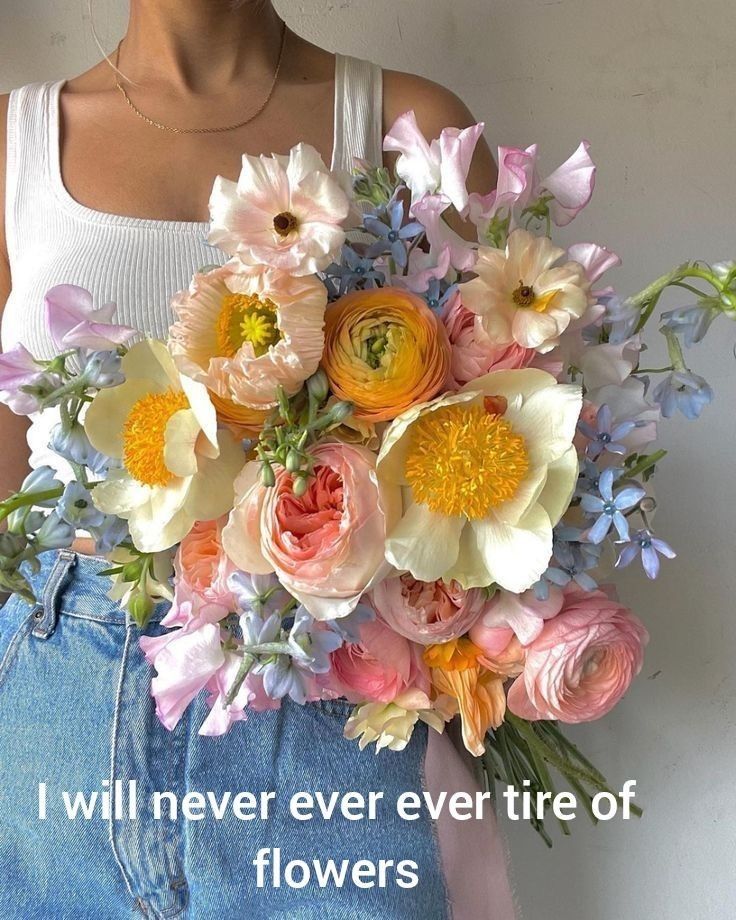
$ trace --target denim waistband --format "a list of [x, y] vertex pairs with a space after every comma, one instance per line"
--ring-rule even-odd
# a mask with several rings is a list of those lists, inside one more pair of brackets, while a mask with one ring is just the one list
[[[102, 573], [112, 565], [107, 559], [79, 554], [69, 550], [59, 550], [44, 553], [39, 556], [40, 570], [35, 573], [24, 572], [31, 584], [37, 601], [39, 623], [34, 632], [38, 635], [44, 634], [49, 626], [52, 631], [57, 615], [66, 615], [102, 623], [129, 625], [132, 621], [131, 616], [119, 604], [107, 595], [113, 580]], [[168, 602], [161, 602], [155, 606], [150, 622], [158, 622], [166, 615], [170, 606]]]

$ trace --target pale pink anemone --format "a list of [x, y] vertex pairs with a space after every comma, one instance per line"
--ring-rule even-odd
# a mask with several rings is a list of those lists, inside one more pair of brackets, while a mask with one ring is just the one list
[[176, 296], [171, 304], [178, 319], [170, 329], [169, 349], [180, 372], [203, 384], [218, 396], [255, 410], [266, 410], [276, 405], [279, 385], [290, 396], [297, 392], [304, 381], [318, 369], [324, 342], [323, 326], [327, 295], [324, 285], [315, 276], [295, 277], [273, 269], [247, 268], [232, 262], [205, 274], [195, 275], [189, 290]]
[[352, 702], [361, 703], [368, 700], [386, 703], [393, 702], [409, 689], [417, 689], [429, 695], [430, 686], [429, 673], [422, 659], [422, 648], [399, 635], [379, 620], [362, 623], [360, 630], [360, 639], [358, 643], [346, 643], [331, 654], [332, 669], [328, 681], [343, 695]]
[[325, 268], [335, 259], [345, 239], [343, 224], [350, 211], [349, 198], [314, 148], [300, 143], [291, 150], [289, 156], [243, 156], [240, 177], [236, 183], [219, 176], [215, 182], [210, 200], [211, 229], [209, 241], [231, 255], [238, 255], [243, 262], [252, 265], [266, 265], [297, 275], [310, 275]]
[[559, 343], [561, 335], [573, 321], [582, 317], [593, 302], [590, 292], [590, 283], [582, 265], [573, 261], [558, 264], [565, 251], [554, 246], [547, 237], [536, 237], [525, 230], [518, 229], [510, 233], [505, 251], [489, 247], [480, 247], [474, 270], [478, 276], [460, 285], [464, 306], [480, 317], [482, 327], [491, 341], [500, 346], [513, 343], [545, 353], [550, 351]]
[[421, 645], [429, 645], [447, 642], [463, 635], [481, 618], [488, 604], [485, 591], [478, 589], [465, 590], [456, 582], [424, 582], [416, 580], [408, 573], [384, 580], [373, 589], [368, 598], [381, 620], [397, 633]]
[[275, 486], [267, 487], [262, 484], [260, 463], [248, 463], [235, 484], [236, 505], [223, 532], [223, 544], [228, 555], [241, 570], [254, 574], [276, 573], [283, 587], [299, 600], [313, 617], [322, 620], [347, 616], [357, 605], [361, 596], [391, 570], [384, 558], [385, 533], [398, 521], [400, 498], [397, 487], [379, 485], [375, 471], [376, 457], [371, 451], [356, 445], [324, 442], [312, 449], [314, 473], [303, 496], [294, 496], [292, 475], [282, 468], [277, 469]]
[[602, 591], [586, 592], [575, 586], [565, 588], [563, 608], [556, 616], [546, 622], [541, 632], [526, 649], [523, 673], [515, 680], [508, 693], [508, 707], [515, 715], [528, 720], [548, 719], [569, 723], [593, 721], [602, 717], [616, 705], [642, 667], [644, 648], [648, 640], [647, 630], [632, 613]]

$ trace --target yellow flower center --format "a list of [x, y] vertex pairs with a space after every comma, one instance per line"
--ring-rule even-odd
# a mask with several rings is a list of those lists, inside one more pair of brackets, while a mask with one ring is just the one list
[[559, 291], [553, 290], [540, 297], [537, 294], [532, 286], [524, 284], [520, 279], [519, 286], [512, 292], [512, 300], [517, 307], [524, 308], [530, 308], [539, 313], [545, 312]]
[[455, 404], [425, 414], [412, 426], [405, 470], [406, 478], [417, 502], [426, 504], [434, 512], [449, 516], [464, 515], [470, 519], [484, 518], [490, 509], [513, 497], [529, 469], [529, 463], [524, 438], [514, 432], [510, 423], [500, 415], [489, 413], [479, 405]]
[[138, 481], [151, 486], [165, 486], [171, 481], [172, 475], [164, 463], [165, 429], [172, 416], [180, 410], [189, 408], [189, 402], [183, 392], [170, 389], [164, 392], [148, 394], [137, 401], [133, 406], [125, 422], [123, 429], [123, 462], [128, 472]]
[[387, 368], [405, 340], [404, 329], [392, 323], [385, 322], [370, 326], [360, 327], [359, 336], [356, 342], [356, 352], [362, 361], [372, 369], [376, 370], [380, 367]]
[[478, 657], [482, 655], [482, 650], [478, 647], [467, 637], [461, 637], [441, 644], [431, 645], [424, 650], [423, 657], [426, 664], [432, 668], [438, 668], [446, 671], [467, 670], [476, 666]]
[[276, 233], [282, 237], [287, 237], [291, 232], [297, 228], [298, 224], [297, 218], [290, 212], [286, 211], [278, 214], [273, 218], [273, 226]]
[[219, 352], [226, 357], [233, 357], [245, 342], [250, 342], [257, 358], [261, 356], [281, 340], [281, 333], [278, 327], [277, 306], [269, 298], [261, 299], [257, 295], [241, 294], [230, 294], [224, 297], [217, 325], [217, 336]]

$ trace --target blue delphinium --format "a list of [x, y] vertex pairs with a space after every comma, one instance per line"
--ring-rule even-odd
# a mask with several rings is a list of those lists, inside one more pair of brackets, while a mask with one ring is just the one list
[[78, 528], [87, 530], [101, 526], [105, 519], [105, 515], [95, 507], [92, 501], [92, 497], [88, 489], [78, 482], [71, 482], [66, 485], [57, 507], [60, 516], [68, 523]]
[[689, 347], [702, 341], [714, 319], [724, 310], [719, 299], [704, 297], [698, 304], [680, 308], [663, 313], [661, 318], [663, 327], [670, 329], [677, 334], [682, 335], [685, 345]]
[[643, 529], [636, 532], [623, 547], [616, 562], [616, 566], [622, 568], [627, 566], [640, 554], [643, 568], [648, 578], [655, 579], [659, 573], [660, 567], [659, 554], [671, 559], [676, 557], [674, 550], [664, 541], [654, 536], [649, 529]]
[[52, 431], [49, 448], [68, 461], [87, 468], [95, 475], [103, 475], [109, 467], [109, 459], [104, 455], [92, 447], [84, 428], [78, 421], [57, 424]]
[[595, 544], [601, 543], [614, 525], [620, 539], [626, 540], [629, 536], [629, 526], [623, 512], [637, 505], [646, 494], [645, 490], [639, 486], [627, 486], [614, 495], [613, 488], [615, 476], [613, 469], [608, 468], [601, 473], [598, 486], [599, 495], [589, 493], [582, 496], [581, 505], [584, 511], [590, 515], [599, 515], [586, 534], [588, 540]]
[[[614, 294], [601, 296], [599, 300], [604, 304], [606, 309], [603, 318], [603, 325], [607, 335], [607, 341], [612, 344], [620, 344], [628, 340], [634, 335], [641, 316], [640, 309], [627, 300], [623, 300]], [[584, 338], [588, 339], [589, 335], [596, 332], [596, 326], [589, 326], [583, 333]]]
[[670, 418], [679, 410], [686, 418], [693, 420], [699, 417], [704, 407], [713, 402], [714, 394], [712, 388], [703, 378], [686, 369], [674, 370], [665, 377], [653, 391], [652, 398], [660, 407], [663, 417]]

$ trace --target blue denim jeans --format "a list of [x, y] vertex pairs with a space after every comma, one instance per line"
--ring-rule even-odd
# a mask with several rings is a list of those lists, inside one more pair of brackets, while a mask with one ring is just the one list
[[[59, 918], [106, 920], [135, 916], [212, 920], [256, 917], [333, 920], [444, 920], [449, 916], [435, 828], [425, 812], [412, 822], [396, 815], [395, 800], [402, 791], [422, 792], [427, 733], [421, 726], [404, 753], [363, 751], [341, 736], [349, 705], [341, 701], [299, 706], [286, 702], [279, 710], [252, 714], [222, 739], [200, 737], [197, 732], [207, 709], [201, 696], [171, 733], [157, 721], [150, 693], [151, 671], [137, 645], [141, 632], [107, 596], [108, 580], [98, 575], [106, 563], [64, 551], [44, 555], [42, 572], [33, 579], [41, 602], [33, 607], [14, 596], [0, 611], [0, 919]], [[338, 811], [331, 819], [298, 820], [289, 813], [290, 796], [299, 791], [383, 792], [375, 819], [349, 820]], [[210, 792], [220, 808], [225, 794], [274, 792], [268, 821], [226, 808], [221, 818], [193, 803], [187, 819], [182, 813], [182, 798], [193, 791]], [[349, 860], [345, 884], [319, 885], [312, 860]], [[419, 880], [415, 887], [400, 887], [396, 865], [411, 859]], [[373, 877], [364, 864], [356, 885], [350, 873], [358, 860], [370, 860], [377, 868]], [[122, 792], [106, 814], [104, 793], [112, 788]], [[161, 607], [144, 633], [160, 635]], [[153, 815], [153, 793], [173, 793], [159, 799], [161, 818]], [[262, 849], [267, 851], [260, 877], [254, 861]], [[70, 819], [77, 792], [86, 796]], [[130, 817], [131, 797], [137, 807], [136, 817]], [[135, 796], [129, 797], [131, 779], [136, 781]]]

